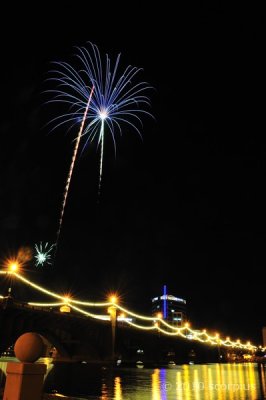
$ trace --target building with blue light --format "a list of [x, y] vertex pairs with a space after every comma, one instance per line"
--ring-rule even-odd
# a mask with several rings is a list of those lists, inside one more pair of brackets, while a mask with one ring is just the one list
[[157, 297], [152, 298], [152, 315], [157, 317], [159, 316], [169, 323], [174, 325], [182, 327], [187, 320], [186, 307], [186, 300], [169, 294], [167, 294], [166, 286], [164, 286], [164, 290], [162, 295]]

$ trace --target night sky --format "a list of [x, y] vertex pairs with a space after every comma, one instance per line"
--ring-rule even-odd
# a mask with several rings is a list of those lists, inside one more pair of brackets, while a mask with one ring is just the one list
[[[228, 335], [261, 341], [261, 328], [266, 325], [265, 315], [266, 169], [264, 47], [262, 43], [263, 21], [259, 10], [225, 9], [217, 2], [173, 10], [172, 2], [150, 8], [136, 1], [122, 5], [65, 4], [57, 9], [45, 2], [38, 10], [20, 9], [6, 11], [3, 15], [8, 27], [1, 26], [1, 111], [0, 122], [1, 142], [0, 167], [0, 259], [24, 246], [31, 247], [39, 241], [55, 242], [66, 179], [71, 160], [75, 130], [67, 134], [65, 128], [51, 133], [46, 125], [58, 112], [57, 106], [44, 104], [49, 98], [43, 92], [54, 84], [45, 82], [52, 61], [68, 61], [74, 64], [74, 46], [83, 46], [88, 41], [95, 43], [103, 54], [108, 53], [113, 60], [121, 52], [121, 70], [130, 64], [144, 69], [139, 78], [149, 82], [154, 88], [149, 94], [155, 119], [143, 117], [142, 141], [132, 129], [124, 127], [122, 138], [117, 134], [117, 154], [116, 159], [111, 139], [106, 140], [101, 198], [97, 196], [99, 153], [94, 143], [78, 158], [72, 179], [57, 252], [54, 265], [36, 269], [33, 259], [27, 266], [27, 276], [57, 291], [71, 290], [78, 298], [102, 299], [112, 290], [117, 290], [125, 304], [131, 308], [146, 313], [150, 312], [151, 297], [161, 293], [163, 284], [167, 284], [169, 293], [187, 299], [189, 319], [195, 327], [218, 329]], [[23, 295], [24, 289], [17, 287], [17, 295]]]

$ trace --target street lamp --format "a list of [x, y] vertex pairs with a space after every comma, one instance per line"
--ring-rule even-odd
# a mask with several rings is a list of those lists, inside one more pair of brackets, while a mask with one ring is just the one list
[[70, 296], [67, 295], [63, 297], [63, 300], [64, 304], [59, 308], [60, 312], [65, 313], [70, 313], [71, 311], [70, 304], [69, 306]]
[[221, 351], [221, 342], [220, 335], [221, 334], [217, 333], [216, 332], [215, 337], [217, 343], [218, 355], [218, 362], [220, 362], [222, 358]]
[[163, 315], [162, 312], [158, 312], [157, 315], [157, 319], [162, 319]]
[[111, 298], [109, 299], [110, 303], [116, 304], [117, 302], [117, 296], [113, 295], [109, 297]]
[[17, 271], [19, 267], [19, 265], [17, 261], [11, 261], [8, 265], [8, 269], [9, 273], [13, 273]]
[[10, 283], [10, 287], [8, 289], [8, 297], [11, 297], [12, 286], [12, 282], [13, 274], [17, 272], [19, 269], [19, 263], [15, 260], [10, 260], [7, 265], [8, 271], [8, 272], [11, 276]]
[[114, 361], [115, 355], [115, 338], [116, 328], [117, 312], [117, 308], [115, 305], [117, 302], [117, 297], [115, 296], [111, 296], [110, 299], [110, 303], [111, 301], [112, 305], [108, 307], [108, 313], [110, 314], [111, 326], [112, 337], [111, 352], [111, 357], [112, 361]]

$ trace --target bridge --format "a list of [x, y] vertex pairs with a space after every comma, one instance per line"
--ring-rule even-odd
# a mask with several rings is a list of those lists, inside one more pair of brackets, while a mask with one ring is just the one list
[[[165, 362], [170, 359], [180, 362], [187, 362], [194, 352], [200, 362], [217, 361], [221, 356], [224, 360], [228, 354], [253, 356], [258, 351], [265, 352], [265, 348], [255, 346], [248, 342], [244, 344], [239, 340], [234, 341], [229, 338], [222, 339], [218, 334], [210, 334], [203, 330], [192, 329], [189, 325], [178, 327], [170, 325], [160, 317], [140, 315], [120, 305], [114, 297], [107, 302], [97, 303], [77, 300], [52, 292], [29, 280], [17, 272], [0, 271], [0, 275], [12, 277], [35, 290], [57, 299], [57, 302], [44, 303], [18, 301], [10, 296], [0, 296], [0, 353], [12, 345], [21, 334], [31, 331], [41, 334], [45, 339], [48, 354], [55, 348], [60, 359], [99, 361], [113, 360], [118, 357], [130, 362], [140, 359], [152, 362]], [[100, 310], [96, 314], [95, 309]]]
[[14, 344], [17, 338], [22, 334], [29, 331], [41, 334], [46, 344], [46, 356], [52, 353], [52, 349], [56, 347], [56, 356], [58, 360], [83, 360], [97, 362], [111, 361], [114, 356], [128, 362], [135, 362], [139, 360], [154, 363], [166, 362], [173, 359], [180, 362], [187, 362], [194, 357], [192, 350], [202, 362], [206, 361], [217, 361], [221, 349], [211, 346], [207, 348], [201, 344], [182, 340], [182, 338], [176, 338], [163, 335], [158, 332], [141, 331], [127, 325], [122, 321], [117, 321], [115, 333], [115, 355], [112, 354], [112, 324], [105, 321], [86, 317], [75, 312], [62, 312], [58, 309], [30, 305], [26, 303], [16, 301], [10, 297], [0, 299], [0, 352], [4, 351]]
[[93, 320], [74, 312], [69, 313], [61, 312], [53, 307], [41, 307], [33, 306], [23, 302], [19, 302], [10, 297], [5, 297], [0, 300], [0, 353], [12, 346], [20, 335], [26, 332], [36, 332], [43, 336], [45, 340], [47, 349], [46, 351], [47, 355], [51, 354], [53, 348], [56, 348], [59, 359], [83, 358], [85, 357], [90, 359], [99, 360], [109, 356], [111, 341], [111, 331], [110, 326], [100, 320]]

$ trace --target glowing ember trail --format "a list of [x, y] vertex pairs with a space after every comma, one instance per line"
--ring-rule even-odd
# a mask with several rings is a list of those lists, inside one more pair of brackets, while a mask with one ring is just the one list
[[67, 179], [65, 190], [63, 198], [63, 202], [62, 207], [57, 235], [55, 247], [57, 248], [58, 243], [62, 225], [65, 207], [69, 189], [70, 184], [73, 171], [77, 154], [83, 130], [89, 107], [94, 90], [94, 86], [92, 86], [92, 87], [88, 101], [86, 107], [80, 127], [78, 135], [76, 139], [76, 142], [73, 154], [69, 172]]

